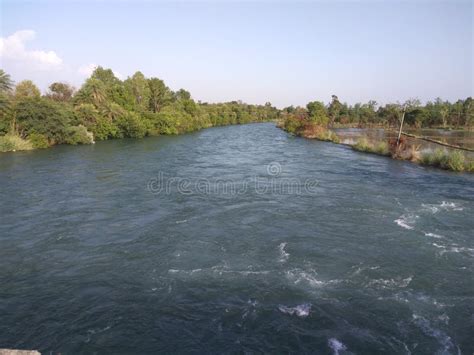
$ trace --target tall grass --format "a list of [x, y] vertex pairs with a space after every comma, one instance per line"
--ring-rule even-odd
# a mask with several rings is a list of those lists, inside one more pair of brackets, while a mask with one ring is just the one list
[[366, 137], [361, 137], [363, 138], [359, 138], [355, 145], [352, 146], [353, 149], [358, 151], [372, 153], [381, 155], [388, 156], [390, 155], [389, 148], [387, 142], [382, 141], [374, 142], [369, 141]]
[[460, 172], [465, 171], [474, 172], [474, 161], [467, 161], [465, 155], [461, 152], [457, 150], [449, 151], [441, 149], [437, 149], [433, 151], [425, 153], [421, 157], [420, 162], [425, 165], [433, 166], [448, 170]]
[[335, 143], [339, 143], [339, 137], [334, 132], [330, 130], [325, 130], [327, 131], [320, 132], [320, 133], [316, 135], [316, 139], [324, 141], [334, 142]]
[[0, 136], [0, 152], [16, 151], [21, 150], [29, 150], [33, 149], [33, 147], [32, 143], [28, 140], [23, 139], [17, 135], [13, 135], [9, 134], [4, 136]]

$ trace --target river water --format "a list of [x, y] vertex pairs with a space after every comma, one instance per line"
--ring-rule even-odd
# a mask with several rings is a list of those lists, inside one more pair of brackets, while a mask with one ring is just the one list
[[292, 137], [270, 123], [214, 128], [180, 136], [101, 142], [91, 146], [64, 146], [30, 152], [0, 154], [1, 219], [0, 230], [0, 347], [38, 350], [47, 353], [113, 353], [306, 352], [326, 354], [366, 353], [471, 354], [474, 350], [474, 176], [441, 171], [383, 157], [356, 152], [344, 146]]

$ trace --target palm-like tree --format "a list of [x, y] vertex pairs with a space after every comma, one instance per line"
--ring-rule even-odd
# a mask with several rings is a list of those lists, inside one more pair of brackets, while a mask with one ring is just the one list
[[100, 113], [110, 121], [114, 121], [124, 114], [124, 112], [123, 108], [119, 105], [115, 103], [113, 103], [105, 102], [102, 106], [100, 110]]
[[10, 77], [11, 76], [3, 71], [5, 70], [0, 69], [0, 92], [6, 92], [11, 90], [13, 86], [13, 82]]

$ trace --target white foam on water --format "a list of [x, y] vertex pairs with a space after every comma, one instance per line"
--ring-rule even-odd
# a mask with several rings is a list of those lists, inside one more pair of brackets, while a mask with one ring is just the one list
[[353, 275], [358, 275], [364, 271], [369, 270], [376, 270], [380, 269], [380, 266], [376, 265], [377, 266], [367, 266], [357, 267], [356, 271], [354, 271]]
[[306, 272], [299, 269], [292, 269], [294, 270], [290, 270], [286, 271], [286, 274], [287, 278], [294, 282], [295, 284], [299, 284], [301, 282], [306, 282], [310, 285], [316, 287], [324, 286], [325, 284], [326, 283], [317, 279], [312, 275]]
[[443, 348], [438, 353], [445, 354], [451, 354], [454, 349], [454, 345], [450, 337], [446, 333], [439, 329], [433, 328], [430, 323], [427, 319], [419, 315], [413, 314], [413, 320], [415, 324], [419, 327], [424, 334], [433, 338], [437, 340], [437, 341]]
[[408, 304], [415, 305], [419, 302], [435, 307], [440, 310], [446, 307], [453, 306], [446, 304], [442, 303], [431, 297], [422, 293], [413, 293], [409, 291], [402, 291], [395, 294], [392, 298], [400, 302], [406, 303]]
[[462, 207], [457, 204], [453, 202], [449, 202], [443, 201], [442, 202], [440, 206], [440, 207], [445, 209], [447, 210], [462, 211], [463, 209], [463, 207]]
[[180, 224], [185, 223], [189, 220], [185, 219], [184, 220], [180, 220], [174, 222], [177, 224]]
[[290, 254], [285, 251], [285, 248], [287, 244], [286, 242], [279, 244], [280, 257], [279, 261], [282, 262], [286, 262], [289, 258]]
[[398, 219], [394, 220], [395, 223], [401, 227], [408, 230], [412, 230], [414, 229], [414, 225], [419, 217], [418, 215], [414, 215], [410, 214], [406, 215], [405, 214], [401, 216]]
[[311, 308], [311, 304], [307, 303], [303, 303], [305, 304], [298, 305], [294, 307], [289, 307], [282, 305], [281, 305], [277, 308], [283, 313], [291, 315], [295, 315], [299, 317], [306, 317], [310, 314]]
[[434, 214], [439, 212], [443, 210], [446, 211], [462, 211], [463, 207], [453, 202], [442, 201], [441, 203], [437, 204], [423, 204], [421, 205], [423, 209], [427, 210]]
[[440, 257], [446, 253], [466, 253], [470, 255], [470, 256], [474, 256], [474, 248], [462, 247], [457, 246], [455, 245], [447, 246], [435, 243], [432, 243], [433, 246], [441, 250], [439, 252]]
[[216, 265], [210, 268], [212, 272], [221, 276], [225, 274], [234, 274], [246, 276], [253, 275], [265, 275], [270, 273], [270, 271], [268, 270], [261, 270], [257, 271], [251, 270], [233, 270], [229, 269], [226, 265]]
[[197, 268], [199, 269], [186, 270], [174, 269], [169, 269], [168, 272], [173, 274], [180, 273], [191, 275], [195, 273], [203, 271], [201, 268]]
[[430, 237], [438, 239], [443, 239], [444, 237], [444, 236], [429, 232], [424, 232], [424, 235]]
[[383, 288], [406, 288], [411, 282], [413, 278], [413, 276], [409, 276], [409, 277], [402, 279], [403, 278], [389, 279], [375, 279], [370, 281], [368, 285], [371, 286], [377, 286]]
[[295, 269], [285, 271], [285, 276], [296, 285], [301, 284], [306, 284], [314, 288], [319, 288], [331, 284], [337, 284], [343, 281], [336, 279], [334, 280], [322, 281], [316, 278], [317, 272], [312, 269], [308, 271], [302, 270], [297, 268]]
[[334, 355], [339, 355], [339, 352], [347, 350], [347, 347], [340, 341], [335, 338], [330, 338], [328, 341], [328, 345], [332, 350]]

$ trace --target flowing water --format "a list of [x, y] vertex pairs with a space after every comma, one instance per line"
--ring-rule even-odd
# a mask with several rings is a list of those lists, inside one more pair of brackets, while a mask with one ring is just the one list
[[5, 153], [0, 156], [0, 348], [38, 349], [46, 353], [113, 353], [306, 352], [326, 354], [358, 353], [471, 354], [474, 350], [474, 175], [446, 172], [354, 151], [344, 146], [292, 137], [269, 123], [213, 128], [188, 135], [102, 142], [92, 146], [64, 146], [30, 152]]

